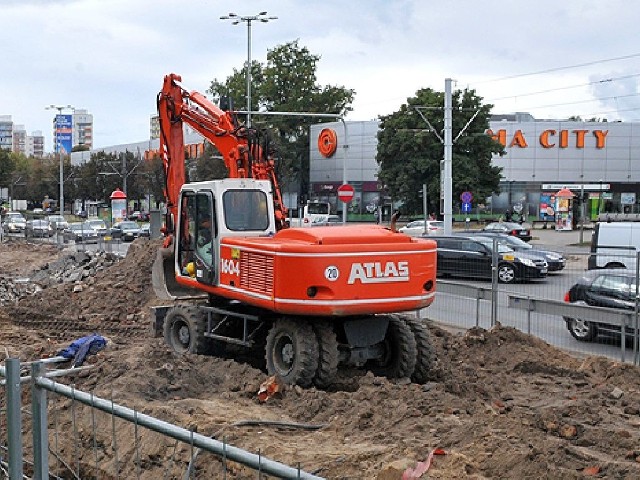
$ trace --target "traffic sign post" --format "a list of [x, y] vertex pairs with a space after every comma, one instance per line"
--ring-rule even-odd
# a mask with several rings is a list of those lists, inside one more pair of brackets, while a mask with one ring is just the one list
[[352, 201], [354, 197], [355, 193], [354, 188], [348, 184], [344, 184], [337, 188], [337, 193], [338, 199], [344, 203], [348, 203]]

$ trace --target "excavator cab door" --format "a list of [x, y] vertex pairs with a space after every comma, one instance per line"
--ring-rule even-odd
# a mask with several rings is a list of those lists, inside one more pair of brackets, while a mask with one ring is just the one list
[[211, 285], [216, 284], [217, 276], [215, 267], [218, 263], [217, 244], [217, 228], [213, 195], [211, 191], [183, 191], [181, 195], [179, 218], [177, 229], [179, 241], [177, 258], [180, 268], [180, 274], [194, 278], [200, 282]]

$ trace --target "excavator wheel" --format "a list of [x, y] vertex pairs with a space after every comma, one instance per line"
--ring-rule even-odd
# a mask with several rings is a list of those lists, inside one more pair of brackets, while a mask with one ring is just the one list
[[265, 355], [268, 373], [279, 377], [285, 384], [297, 384], [303, 387], [311, 387], [318, 368], [319, 355], [316, 334], [308, 321], [304, 319], [294, 319], [280, 318], [275, 321], [267, 336], [266, 351]]
[[374, 361], [371, 369], [374, 374], [378, 376], [385, 376], [389, 378], [410, 378], [413, 374], [417, 361], [416, 341], [410, 327], [403, 317], [389, 316], [389, 322], [386, 334], [383, 341], [384, 353], [383, 357]]
[[313, 381], [318, 388], [326, 388], [332, 384], [336, 376], [339, 360], [338, 344], [336, 335], [330, 323], [328, 322], [319, 320], [313, 322], [313, 329], [316, 335], [319, 347], [319, 358], [317, 371]]
[[207, 324], [206, 316], [195, 306], [178, 305], [170, 309], [165, 318], [163, 328], [163, 332], [165, 341], [176, 353], [183, 354], [189, 353], [202, 354], [206, 354], [210, 352], [211, 346], [209, 339], [204, 336], [204, 334]]
[[433, 346], [430, 338], [430, 334], [428, 329], [420, 319], [408, 316], [403, 318], [409, 326], [414, 336], [417, 354], [416, 363], [411, 379], [414, 383], [423, 384], [429, 381], [430, 376], [430, 372], [433, 368], [435, 361], [435, 355]]

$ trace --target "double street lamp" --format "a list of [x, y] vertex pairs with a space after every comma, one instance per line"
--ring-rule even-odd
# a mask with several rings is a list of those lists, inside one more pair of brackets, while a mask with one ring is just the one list
[[75, 111], [74, 107], [70, 105], [66, 105], [64, 106], [52, 104], [45, 108], [46, 110], [53, 109], [57, 110], [58, 112], [55, 119], [54, 140], [54, 144], [55, 152], [58, 157], [59, 161], [59, 211], [60, 215], [64, 215], [64, 175], [63, 156], [60, 150], [60, 129], [61, 127], [60, 122], [63, 110], [68, 109]]
[[233, 25], [237, 25], [243, 22], [247, 24], [247, 34], [248, 38], [247, 43], [247, 54], [246, 77], [247, 99], [247, 127], [251, 127], [251, 28], [252, 22], [257, 21], [264, 23], [277, 19], [279, 17], [271, 16], [267, 16], [267, 12], [263, 11], [256, 15], [246, 16], [240, 16], [234, 13], [229, 13], [228, 15], [219, 17], [222, 20], [231, 20]]

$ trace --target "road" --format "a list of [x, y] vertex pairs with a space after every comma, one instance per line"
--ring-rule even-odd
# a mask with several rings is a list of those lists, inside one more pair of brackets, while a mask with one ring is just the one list
[[[498, 284], [498, 304], [496, 318], [502, 325], [515, 327], [522, 331], [530, 333], [555, 346], [578, 353], [602, 355], [618, 360], [623, 358], [628, 362], [633, 358], [632, 345], [628, 342], [624, 347], [626, 351], [622, 353], [622, 345], [618, 338], [605, 337], [591, 343], [579, 342], [571, 336], [563, 319], [558, 316], [542, 315], [508, 307], [507, 300], [510, 293], [537, 298], [563, 300], [564, 295], [575, 282], [587, 269], [588, 246], [580, 245], [580, 231], [558, 232], [551, 230], [535, 230], [532, 244], [563, 253], [568, 260], [566, 268], [561, 272], [549, 274], [546, 279], [510, 285]], [[434, 304], [420, 312], [420, 316], [428, 318], [447, 325], [466, 329], [477, 325], [483, 328], [491, 328], [491, 301], [466, 298], [438, 292]], [[453, 282], [490, 289], [491, 281], [483, 281], [452, 279]], [[591, 232], [586, 230], [582, 233], [585, 241], [590, 240]]]

